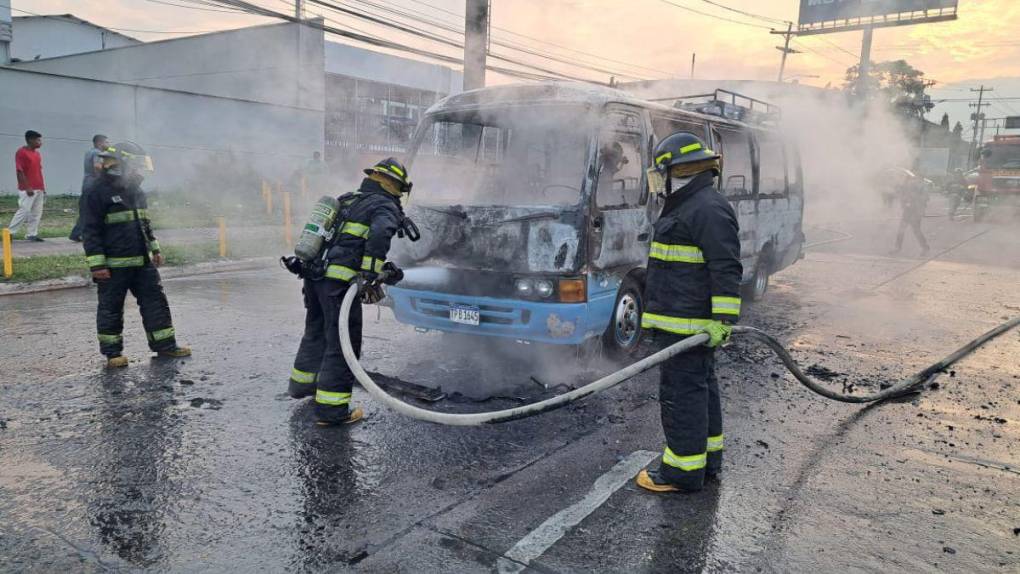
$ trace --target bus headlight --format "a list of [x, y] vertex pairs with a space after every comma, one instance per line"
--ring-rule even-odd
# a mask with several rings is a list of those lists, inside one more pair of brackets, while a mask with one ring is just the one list
[[514, 284], [514, 288], [516, 295], [524, 297], [530, 296], [534, 291], [534, 287], [531, 281], [527, 279], [517, 279]]
[[548, 298], [554, 293], [554, 284], [550, 281], [542, 279], [535, 281], [534, 290], [537, 295], [543, 298]]

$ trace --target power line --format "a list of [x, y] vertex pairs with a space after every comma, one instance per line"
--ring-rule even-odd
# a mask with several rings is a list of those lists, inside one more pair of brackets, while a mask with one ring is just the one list
[[712, 0], [702, 0], [703, 2], [723, 9], [732, 12], [763, 21], [786, 25], [787, 24], [791, 24], [791, 22], [784, 20], [768, 17], [734, 8]]
[[[360, 12], [349, 7], [325, 0], [307, 0], [317, 5], [383, 26], [398, 30], [402, 32], [420, 37], [456, 48], [463, 49], [463, 44], [418, 28], [382, 18], [372, 14]], [[642, 78], [633, 75], [564, 59], [525, 48], [511, 47], [516, 50], [549, 60], [603, 74], [618, 75], [638, 79]], [[526, 66], [547, 74], [559, 73], [553, 70], [545, 69], [529, 63], [513, 60], [498, 54], [490, 54], [490, 57], [518, 65]]]
[[773, 30], [772, 27], [740, 21], [702, 11], [668, 0], [658, 0], [661, 2], [679, 9], [711, 18], [736, 24], [760, 29]]
[[858, 60], [860, 59], [860, 54], [851, 51], [819, 35], [810, 36], [823, 42], [845, 53]]
[[851, 62], [847, 63], [845, 60], [841, 60], [823, 52], [818, 51], [795, 40], [796, 45], [801, 48], [813, 54], [827, 59], [835, 63], [846, 66], [851, 67], [855, 64]]
[[[219, 30], [177, 31], [155, 30], [149, 30], [122, 28], [107, 26], [102, 27], [113, 31], [124, 32], [162, 34], [199, 34], [204, 33], [215, 32]], [[63, 15], [45, 15], [17, 8], [4, 4], [0, 4], [0, 7], [9, 8], [13, 11], [33, 16], [42, 17], [48, 17], [59, 18]]]
[[[244, 0], [211, 0], [219, 4], [241, 8], [250, 13], [279, 19], [300, 24], [371, 45], [409, 53], [449, 63], [463, 65], [463, 60], [459, 58], [424, 49], [417, 48], [371, 36], [363, 33], [356, 33], [314, 21], [300, 20], [288, 14], [284, 14]], [[591, 80], [545, 69], [535, 65], [518, 61], [502, 56], [493, 56], [493, 58], [537, 71], [538, 73], [528, 72], [502, 67], [489, 65], [488, 68], [502, 74], [530, 79], [565, 79], [584, 82], [591, 82]]]
[[[207, 6], [209, 5], [202, 2], [196, 2], [197, 5], [188, 5], [178, 4], [162, 0], [146, 0], [147, 2], [193, 10], [209, 12], [238, 14], [242, 14], [244, 13], [236, 9], [230, 9], [226, 8], [220, 9], [200, 6]], [[180, 0], [186, 2], [189, 0]]]
[[[365, 0], [353, 0], [353, 1], [387, 11], [409, 19], [413, 19], [444, 30], [463, 35], [462, 23], [455, 25], [434, 19], [431, 15], [415, 9], [402, 6], [398, 8], [388, 3], [384, 4]], [[629, 62], [618, 60], [597, 54], [583, 51], [522, 34], [496, 26], [492, 26], [492, 30], [498, 30], [517, 37], [558, 48], [586, 56], [597, 61], [596, 64], [607, 62], [618, 64], [633, 69], [638, 69], [661, 74], [662, 70], [643, 66]], [[522, 46], [529, 49], [535, 50], [539, 49], [508, 40], [501, 40], [493, 38], [492, 43], [501, 46], [516, 50]], [[630, 72], [615, 74], [627, 77], [638, 78]], [[418, 3], [438, 9], [439, 8], [423, 2]], [[548, 57], [547, 51], [542, 54]]]

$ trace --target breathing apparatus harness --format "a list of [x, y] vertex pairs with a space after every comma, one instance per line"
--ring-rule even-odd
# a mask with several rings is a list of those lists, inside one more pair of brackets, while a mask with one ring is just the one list
[[[348, 221], [352, 209], [369, 195], [358, 191], [345, 194], [337, 199], [340, 209], [332, 225], [327, 229], [319, 228], [314, 233], [321, 236], [323, 240], [316, 256], [305, 261], [296, 256], [280, 257], [281, 266], [300, 278], [315, 281], [323, 279], [328, 265], [328, 253], [336, 244], [341, 234], [341, 230]], [[418, 241], [421, 236], [419, 228], [409, 217], [403, 214], [398, 225], [397, 234], [399, 238], [407, 238], [413, 242]], [[400, 272], [394, 265], [387, 263], [391, 277]]]

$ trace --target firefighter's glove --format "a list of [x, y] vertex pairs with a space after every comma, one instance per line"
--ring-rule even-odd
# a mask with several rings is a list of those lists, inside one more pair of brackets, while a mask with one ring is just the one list
[[727, 342], [731, 336], [732, 330], [732, 326], [725, 324], [720, 321], [711, 321], [702, 331], [709, 335], [710, 339], [706, 344], [709, 347], [714, 348]]
[[370, 283], [363, 283], [359, 288], [361, 300], [363, 304], [377, 304], [385, 298], [385, 293], [381, 285], [377, 282]]
[[301, 277], [303, 272], [303, 263], [297, 256], [290, 256], [288, 257], [281, 257], [280, 261], [282, 266], [294, 275]]
[[395, 264], [391, 262], [386, 262], [383, 267], [383, 272], [384, 278], [382, 282], [388, 285], [395, 285], [401, 281], [404, 277], [404, 272]]

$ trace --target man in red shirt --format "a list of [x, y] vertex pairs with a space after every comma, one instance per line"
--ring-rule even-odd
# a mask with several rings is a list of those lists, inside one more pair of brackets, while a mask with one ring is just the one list
[[15, 156], [15, 160], [19, 194], [18, 209], [10, 223], [9, 228], [12, 234], [16, 234], [18, 230], [24, 223], [27, 227], [25, 239], [39, 242], [43, 241], [38, 235], [38, 229], [43, 210], [45, 191], [42, 169], [41, 154], [37, 151], [42, 145], [42, 137], [40, 133], [30, 130], [25, 133], [26, 145], [18, 149]]

